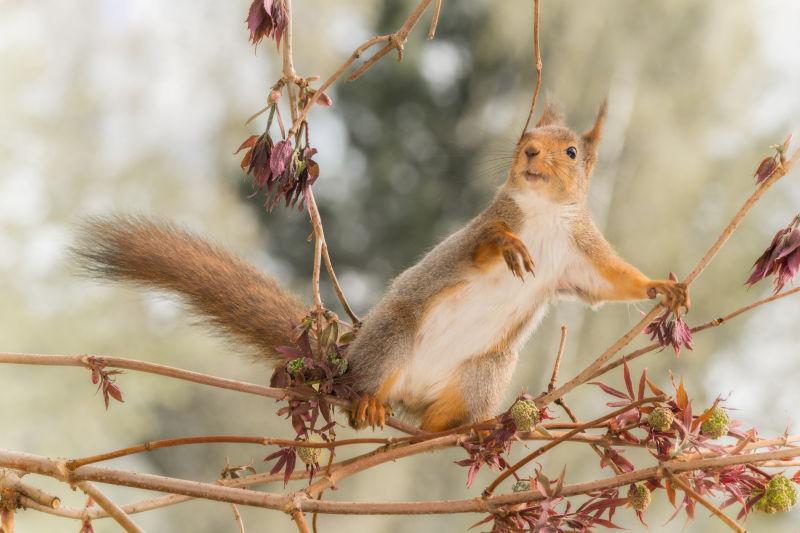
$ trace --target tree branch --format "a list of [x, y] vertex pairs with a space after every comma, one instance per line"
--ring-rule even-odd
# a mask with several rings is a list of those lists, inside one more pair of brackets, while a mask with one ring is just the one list
[[137, 526], [123, 510], [90, 482], [86, 481], [80, 481], [75, 484], [104, 510], [128, 533], [144, 533], [144, 530]]

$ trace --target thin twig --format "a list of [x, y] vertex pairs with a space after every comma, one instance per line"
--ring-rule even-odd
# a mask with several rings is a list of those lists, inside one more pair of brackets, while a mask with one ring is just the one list
[[240, 533], [246, 533], [246, 532], [243, 520], [236, 504], [230, 503], [234, 517], [234, 518], [237, 523]]
[[96, 503], [102, 508], [128, 533], [144, 533], [144, 530], [137, 526], [127, 514], [114, 502], [98, 489], [90, 481], [80, 481], [75, 484]]
[[550, 382], [548, 385], [548, 390], [551, 391], [555, 389], [555, 385], [558, 377], [561, 361], [565, 348], [567, 333], [567, 326], [565, 324], [561, 326], [561, 334], [558, 351], [555, 360]]
[[429, 31], [427, 36], [428, 40], [432, 40], [434, 38], [438, 23], [441, 10], [442, 0], [436, 0], [434, 5], [433, 14]]
[[[324, 232], [322, 232], [322, 253], [323, 261], [334, 289], [341, 304], [346, 313], [350, 318], [354, 327], [358, 327], [361, 323], [360, 319], [354, 312], [350, 306], [339, 283], [338, 279], [334, 271], [327, 244], [324, 236]], [[312, 193], [311, 200], [314, 201]]]
[[[283, 76], [287, 81], [286, 87], [289, 101], [291, 117], [293, 125], [297, 118], [297, 97], [294, 92], [294, 81], [296, 78], [296, 74], [293, 63], [292, 49], [293, 23], [292, 0], [283, 0], [287, 15], [286, 27], [283, 36], [282, 64]], [[290, 135], [295, 132], [290, 130]]]
[[536, 66], [537, 78], [534, 92], [533, 92], [529, 114], [522, 132], [521, 138], [528, 129], [534, 112], [541, 85], [543, 64], [542, 63], [539, 42], [539, 0], [534, 0], [533, 40], [534, 50], [534, 54], [536, 62]]
[[[325, 476], [330, 477], [332, 471], [332, 467], [335, 454], [333, 449], [329, 452], [328, 462], [325, 471]], [[312, 516], [312, 525], [313, 533], [318, 533], [317, 524], [318, 526], [318, 513], [315, 511]], [[322, 489], [317, 496], [317, 499], [320, 500], [323, 498], [324, 492]]]
[[671, 482], [679, 487], [692, 498], [708, 509], [712, 514], [716, 516], [733, 530], [739, 533], [746, 533], [745, 529], [741, 527], [738, 523], [726, 515], [716, 506], [701, 495], [679, 476], [668, 473], [666, 474]]
[[310, 530], [304, 516], [303, 512], [299, 509], [296, 509], [291, 512], [291, 515], [296, 524], [298, 528], [299, 533], [310, 533]]
[[380, 438], [362, 438], [335, 440], [328, 442], [319, 442], [252, 436], [228, 435], [207, 435], [203, 436], [184, 437], [151, 441], [128, 447], [87, 457], [69, 460], [65, 463], [68, 469], [73, 469], [77, 467], [153, 450], [186, 445], [220, 443], [233, 443], [318, 448], [326, 448], [331, 449], [339, 446], [365, 444], [378, 444], [389, 445], [394, 439]]

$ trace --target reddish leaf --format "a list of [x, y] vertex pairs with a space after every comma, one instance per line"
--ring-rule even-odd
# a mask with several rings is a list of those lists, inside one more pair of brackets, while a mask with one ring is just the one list
[[634, 399], [634, 393], [632, 381], [629, 367], [626, 359], [624, 359], [624, 379], [626, 387], [628, 392], [629, 398]]
[[659, 396], [665, 395], [666, 394], [651, 381], [647, 378], [645, 378], [648, 386], [653, 394]]
[[675, 495], [676, 496], [675, 490], [670, 480], [665, 480], [665, 489], [667, 494], [668, 500], [674, 508], [676, 505]]
[[233, 154], [237, 154], [245, 148], [250, 148], [254, 147], [259, 137], [256, 135], [252, 135], [246, 139]]
[[116, 400], [120, 402], [124, 402], [121, 391], [115, 384], [109, 384], [107, 391], [110, 396]]
[[590, 382], [589, 384], [597, 385], [599, 387], [604, 391], [609, 394], [616, 397], [628, 400], [630, 398], [624, 393], [616, 389], [604, 384], [600, 382]]
[[637, 401], [642, 400], [644, 397], [645, 390], [645, 386], [647, 378], [646, 367], [642, 372], [638, 387]]
[[759, 165], [754, 175], [757, 184], [759, 184], [766, 180], [777, 169], [778, 163], [776, 156], [771, 156], [763, 159]]
[[681, 409], [685, 409], [688, 405], [689, 401], [688, 400], [688, 396], [685, 390], [684, 382], [682, 378], [676, 392], [676, 402], [677, 406]]

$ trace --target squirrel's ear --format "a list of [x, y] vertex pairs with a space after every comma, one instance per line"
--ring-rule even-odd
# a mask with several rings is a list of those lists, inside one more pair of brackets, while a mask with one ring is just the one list
[[594, 124], [592, 128], [583, 134], [583, 140], [588, 146], [596, 150], [598, 144], [601, 137], [603, 128], [607, 114], [607, 98], [605, 98], [601, 104]]
[[544, 110], [542, 115], [536, 124], [536, 128], [551, 125], [564, 125], [564, 118], [560, 106], [556, 100], [549, 96], [546, 98]]

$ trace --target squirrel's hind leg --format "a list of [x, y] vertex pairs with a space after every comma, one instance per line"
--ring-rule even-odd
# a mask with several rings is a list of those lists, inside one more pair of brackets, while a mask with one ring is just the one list
[[421, 428], [426, 431], [435, 432], [447, 430], [471, 422], [479, 422], [490, 418], [495, 415], [517, 362], [517, 354], [507, 350], [502, 352], [482, 354], [463, 363], [436, 399], [425, 411], [422, 418]]

